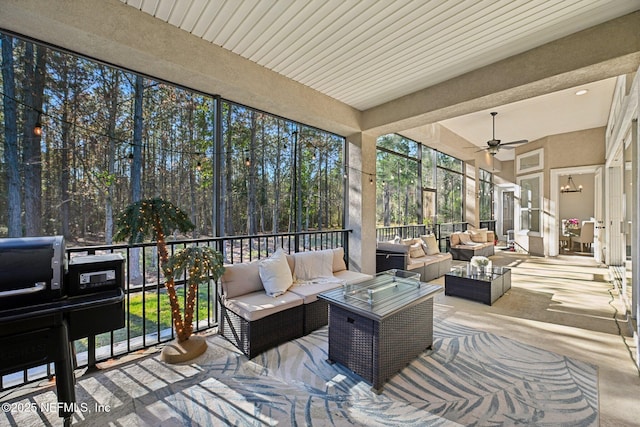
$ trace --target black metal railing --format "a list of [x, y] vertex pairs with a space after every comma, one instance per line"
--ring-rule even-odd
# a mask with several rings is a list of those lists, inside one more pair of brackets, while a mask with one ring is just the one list
[[479, 228], [486, 228], [490, 231], [494, 231], [495, 233], [496, 225], [496, 220], [481, 220], [479, 223]]
[[402, 239], [419, 237], [420, 235], [424, 235], [433, 232], [433, 228], [427, 226], [423, 224], [414, 224], [410, 225], [378, 227], [376, 227], [376, 239], [380, 242], [392, 240], [399, 236]]
[[[125, 328], [74, 341], [77, 367], [95, 368], [96, 363], [166, 342], [174, 339], [174, 333], [164, 278], [159, 267], [159, 258], [155, 243], [146, 243], [133, 245], [110, 245], [75, 247], [67, 249], [67, 257], [119, 253], [125, 258]], [[345, 259], [348, 265], [348, 230], [335, 230], [268, 234], [168, 241], [167, 245], [170, 254], [190, 245], [210, 246], [222, 253], [226, 264], [230, 264], [255, 260], [267, 257], [281, 247], [288, 253], [344, 247]], [[202, 331], [218, 326], [219, 317], [216, 296], [219, 284], [210, 279], [198, 288], [194, 318], [194, 332]], [[0, 377], [0, 391], [52, 376], [53, 363]], [[175, 281], [182, 308], [186, 305], [186, 292], [185, 279]]]

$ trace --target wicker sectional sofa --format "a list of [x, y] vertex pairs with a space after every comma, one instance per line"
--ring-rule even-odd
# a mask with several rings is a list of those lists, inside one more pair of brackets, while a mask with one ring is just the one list
[[380, 272], [392, 269], [397, 269], [413, 271], [420, 273], [421, 281], [426, 282], [433, 280], [443, 275], [451, 270], [452, 258], [451, 254], [447, 253], [440, 253], [434, 235], [426, 235], [414, 239], [396, 240], [388, 242], [378, 242], [376, 252], [376, 271]]
[[[284, 285], [279, 295], [271, 296], [263, 283], [265, 263], [268, 259], [228, 265], [222, 278], [218, 298], [220, 309], [220, 318], [219, 333], [242, 351], [250, 359], [264, 351], [287, 341], [303, 336], [328, 323], [328, 304], [316, 296], [320, 293], [341, 286], [342, 282], [355, 283], [371, 278], [370, 275], [348, 270], [344, 258], [344, 248], [302, 252], [286, 255], [290, 278], [285, 278], [293, 282], [290, 286]], [[296, 259], [300, 270], [303, 263], [307, 266], [324, 263], [330, 273], [320, 278], [309, 280], [307, 276], [301, 280], [296, 276]]]
[[473, 256], [484, 256], [488, 257], [494, 255], [495, 233], [492, 231], [484, 229], [468, 229], [467, 231], [461, 232], [455, 232], [450, 235], [448, 239], [448, 247], [449, 251], [452, 255], [453, 259], [457, 260], [470, 261]]

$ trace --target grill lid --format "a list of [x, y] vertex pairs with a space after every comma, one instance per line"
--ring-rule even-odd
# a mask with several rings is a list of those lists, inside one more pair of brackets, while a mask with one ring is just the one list
[[57, 294], [61, 293], [64, 274], [66, 272], [65, 245], [63, 236], [47, 236], [42, 237], [7, 238], [0, 239], [0, 292], [27, 290], [31, 288], [44, 288]]

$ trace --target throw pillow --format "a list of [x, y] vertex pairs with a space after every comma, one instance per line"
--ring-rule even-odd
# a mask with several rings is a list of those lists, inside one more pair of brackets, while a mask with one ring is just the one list
[[423, 241], [425, 245], [426, 249], [425, 251], [427, 255], [432, 255], [440, 253], [439, 247], [436, 238], [434, 234], [430, 234], [428, 235], [422, 235], [421, 238]]
[[471, 238], [470, 234], [465, 232], [466, 233], [459, 233], [459, 235], [458, 236], [461, 244], [466, 244], [470, 242], [471, 242]]
[[322, 250], [320, 251], [316, 251], [298, 252], [294, 254], [295, 262], [294, 274], [297, 281], [305, 281], [322, 277], [333, 277], [333, 259], [334, 255], [332, 250]]
[[411, 238], [407, 238], [409, 239], [402, 239], [402, 244], [409, 246], [410, 246], [415, 243], [415, 239]]
[[259, 263], [259, 274], [265, 291], [269, 296], [276, 297], [285, 293], [291, 286], [293, 282], [291, 271], [287, 262], [286, 255], [283, 249], [278, 249], [274, 254]]
[[489, 231], [485, 228], [481, 228], [483, 229], [476, 229], [468, 230], [471, 236], [471, 240], [475, 242], [482, 243], [488, 242], [487, 241], [487, 231]]
[[409, 251], [411, 259], [412, 258], [417, 258], [425, 256], [425, 253], [423, 249], [421, 241], [417, 243], [411, 245]]

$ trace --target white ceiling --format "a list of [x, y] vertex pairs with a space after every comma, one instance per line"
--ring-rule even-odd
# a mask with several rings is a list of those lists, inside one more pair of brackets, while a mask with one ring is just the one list
[[[487, 140], [492, 139], [492, 119], [490, 112], [498, 112], [495, 121], [495, 136], [503, 143], [525, 139], [532, 141], [546, 136], [605, 126], [608, 120], [616, 78], [608, 79], [506, 105], [442, 121], [441, 124], [472, 143], [485, 148]], [[513, 158], [513, 150], [501, 149], [497, 156], [498, 159], [505, 160]], [[587, 89], [587, 93], [579, 96], [575, 93], [580, 89]]]
[[[368, 0], [352, 1], [336, 0], [122, 0], [122, 2], [358, 109], [365, 110], [581, 30], [640, 9], [640, 0], [398, 0], [390, 1]], [[496, 118], [496, 137], [505, 141], [516, 139], [535, 139], [541, 136], [604, 125], [611, 96], [612, 82], [593, 84], [588, 95], [579, 99], [568, 91], [495, 109], [500, 113]], [[491, 118], [487, 111], [445, 121], [445, 126], [476, 144], [483, 145], [491, 136]]]

